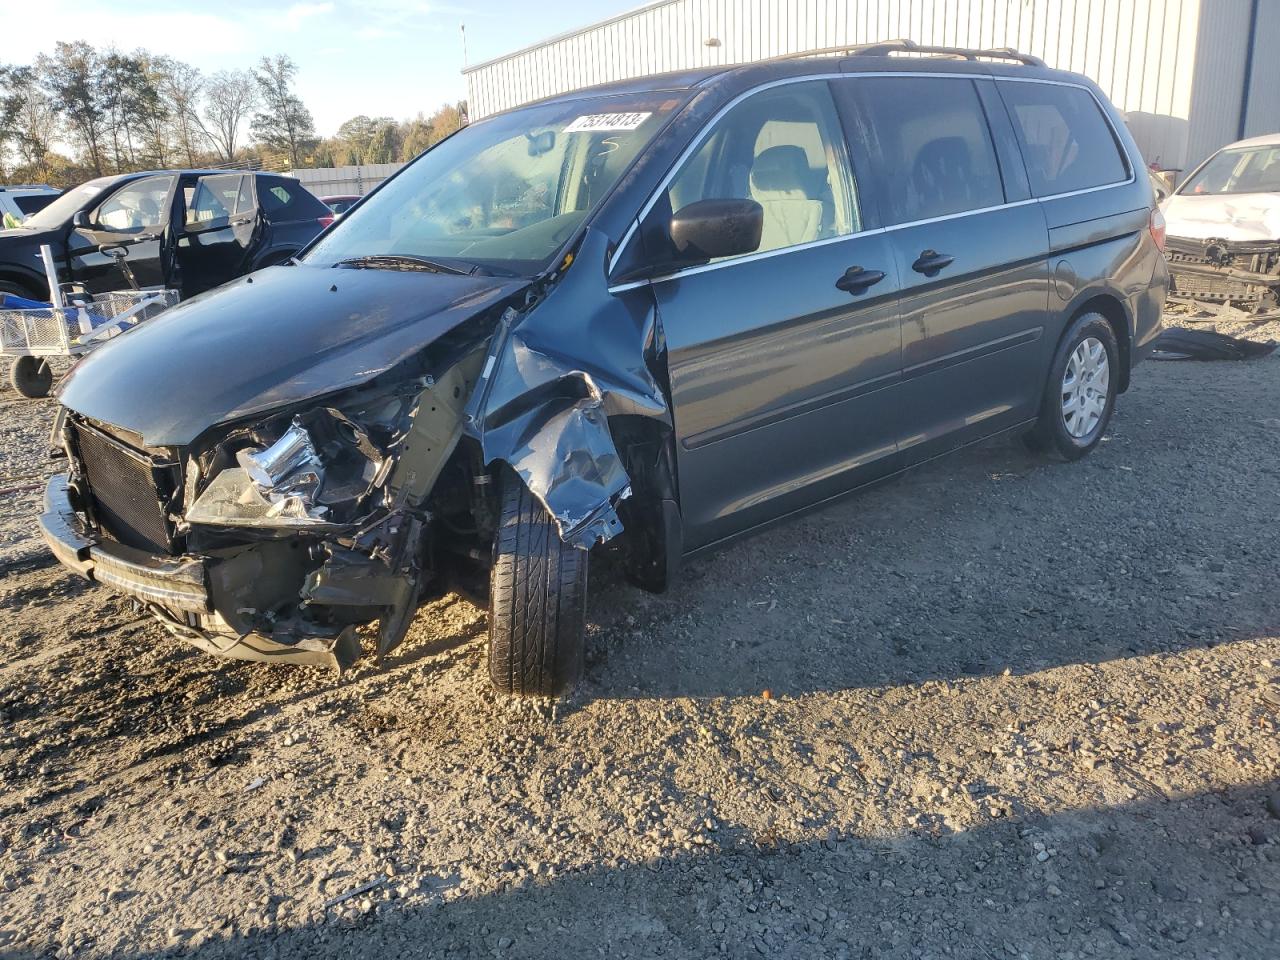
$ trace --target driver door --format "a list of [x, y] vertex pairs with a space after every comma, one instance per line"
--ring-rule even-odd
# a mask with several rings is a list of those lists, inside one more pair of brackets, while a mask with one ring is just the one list
[[641, 226], [647, 237], [683, 207], [706, 198], [750, 198], [763, 207], [764, 223], [757, 251], [654, 279], [652, 287], [666, 339], [686, 547], [699, 547], [831, 496], [895, 470], [901, 359], [898, 307], [899, 282], [890, 244], [876, 221], [876, 206], [864, 202], [827, 83], [819, 80], [789, 84], [754, 94], [736, 105], [708, 133]]
[[130, 288], [130, 284], [118, 260], [101, 251], [121, 247], [126, 253], [125, 259], [140, 288], [165, 286], [164, 242], [176, 176], [166, 175], [145, 178], [127, 183], [110, 195], [84, 217], [84, 222], [73, 227], [67, 242], [72, 281], [81, 283], [91, 294]]
[[259, 232], [260, 219], [254, 186], [254, 174], [229, 173], [201, 177], [192, 184], [184, 185], [184, 210], [182, 231], [177, 240], [177, 260], [183, 297], [187, 298], [218, 286], [247, 272]]

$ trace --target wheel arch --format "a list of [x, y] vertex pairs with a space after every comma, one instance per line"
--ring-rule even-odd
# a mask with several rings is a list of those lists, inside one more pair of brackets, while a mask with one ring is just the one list
[[1084, 293], [1067, 308], [1068, 321], [1064, 325], [1059, 341], [1066, 336], [1072, 322], [1086, 313], [1098, 313], [1106, 319], [1115, 336], [1119, 353], [1119, 379], [1116, 393], [1123, 393], [1129, 388], [1132, 363], [1132, 327], [1130, 314], [1122, 298], [1113, 292], [1093, 290]]
[[35, 274], [6, 267], [0, 269], [0, 282], [9, 283], [20, 287], [28, 293], [33, 299], [45, 299], [48, 295], [47, 283]]
[[294, 245], [289, 245], [272, 248], [262, 252], [252, 263], [250, 272], [271, 266], [283, 264], [298, 253], [298, 247]]
[[669, 425], [658, 419], [633, 415], [617, 415], [609, 419], [610, 431], [631, 482], [632, 495], [618, 504], [625, 531], [621, 539], [625, 554], [626, 572], [632, 583], [650, 592], [661, 593], [675, 580], [683, 551], [683, 523], [680, 509], [674, 435]]

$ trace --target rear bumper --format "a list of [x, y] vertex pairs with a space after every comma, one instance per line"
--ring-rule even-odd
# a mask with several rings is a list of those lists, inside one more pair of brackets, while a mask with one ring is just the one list
[[56, 558], [68, 568], [121, 594], [176, 612], [204, 614], [211, 610], [207, 579], [206, 561], [199, 558], [178, 558], [158, 557], [121, 544], [97, 540], [84, 527], [71, 504], [66, 476], [54, 476], [46, 487], [44, 509], [40, 522], [42, 536]]

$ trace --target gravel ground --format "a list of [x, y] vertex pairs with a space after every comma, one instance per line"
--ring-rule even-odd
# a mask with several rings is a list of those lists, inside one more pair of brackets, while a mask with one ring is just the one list
[[[427, 606], [394, 660], [359, 665], [339, 684], [325, 671], [222, 662], [187, 649], [110, 594], [62, 573], [32, 538], [50, 404], [0, 400], [0, 957], [196, 957], [543, 957], [1270, 958], [1280, 955], [1280, 594], [1280, 355], [1246, 363], [1150, 363], [1141, 368], [1101, 448], [1079, 465], [1043, 465], [1011, 441], [987, 444], [688, 564], [683, 585], [659, 598], [634, 591], [607, 567], [593, 577], [587, 678], [576, 698], [557, 707], [503, 704], [488, 691], [483, 661], [484, 612], [453, 596]], [[1280, 338], [1280, 324], [1250, 332]]]

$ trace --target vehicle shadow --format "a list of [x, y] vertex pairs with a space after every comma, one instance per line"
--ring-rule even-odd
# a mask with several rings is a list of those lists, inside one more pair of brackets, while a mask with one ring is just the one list
[[[992, 441], [915, 469], [906, 475], [686, 562], [680, 582], [665, 595], [647, 595], [629, 588], [612, 564], [594, 565], [587, 697], [732, 697], [770, 691], [796, 694], [993, 674], [1170, 652], [1280, 633], [1280, 594], [1273, 588], [1280, 515], [1257, 505], [1280, 497], [1280, 482], [1270, 469], [1224, 481], [1231, 459], [1192, 460], [1156, 430], [1130, 416], [1089, 458], [1073, 464], [1046, 464], [1013, 440]], [[1265, 451], [1224, 453], [1246, 467]]]
[[[894, 836], [861, 836], [856, 823], [833, 824], [820, 835], [782, 836], [724, 823], [701, 845], [638, 862], [597, 866], [556, 876], [484, 883], [481, 891], [459, 889], [456, 877], [428, 862], [326, 911], [322, 894], [276, 891], [284, 922], [265, 921], [256, 929], [178, 932], [180, 945], [153, 952], [115, 949], [111, 956], [141, 960], [178, 954], [208, 960], [227, 957], [490, 956], [521, 958], [612, 956], [703, 958], [716, 955], [790, 957], [1122, 957], [1136, 960], [1217, 955], [1245, 960], [1275, 957], [1275, 906], [1280, 888], [1280, 821], [1266, 811], [1267, 799], [1280, 785], [1274, 780], [1160, 801], [1008, 817], [959, 833], [928, 829]], [[108, 910], [100, 946], [129, 932], [111, 927]], [[6, 960], [37, 956], [15, 948], [0, 951]], [[154, 941], [156, 930], [137, 931]]]

